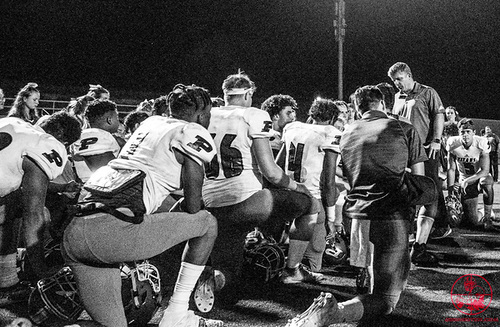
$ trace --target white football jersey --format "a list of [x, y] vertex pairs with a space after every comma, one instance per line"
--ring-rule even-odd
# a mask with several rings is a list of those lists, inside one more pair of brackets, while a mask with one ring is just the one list
[[467, 150], [463, 145], [461, 136], [448, 137], [446, 150], [456, 156], [456, 163], [459, 173], [459, 181], [462, 181], [466, 178], [475, 174], [480, 169], [480, 163], [479, 161], [481, 154], [490, 154], [490, 146], [486, 138], [475, 135], [474, 134], [471, 146]]
[[275, 153], [277, 154], [280, 150], [282, 146], [283, 142], [282, 138], [281, 133], [275, 130], [271, 130], [272, 136], [270, 137], [270, 141], [271, 149], [273, 150], [273, 154]]
[[61, 174], [67, 162], [67, 152], [63, 144], [40, 128], [18, 118], [1, 118], [0, 124], [0, 198], [16, 190], [20, 187], [24, 173], [22, 166], [23, 159], [25, 156], [31, 159], [43, 170], [50, 180], [52, 180]]
[[175, 157], [174, 149], [179, 151], [188, 156], [200, 165], [210, 162], [216, 153], [214, 142], [207, 130], [198, 124], [161, 116], [152, 116], [144, 121], [134, 133], [120, 152], [118, 158], [110, 161], [108, 165], [114, 168], [131, 169], [138, 169], [146, 173], [143, 194], [143, 199], [146, 209], [146, 213], [153, 213], [170, 193], [183, 187], [181, 183], [181, 172], [182, 166]]
[[203, 189], [203, 198], [207, 207], [220, 207], [240, 203], [258, 191], [262, 189], [262, 177], [251, 149], [254, 138], [269, 138], [273, 135], [272, 130], [272, 122], [268, 113], [263, 110], [251, 107], [226, 106], [212, 108], [211, 115], [211, 120], [208, 130], [214, 139], [217, 149], [217, 155], [206, 170], [206, 177]]
[[91, 174], [93, 173], [82, 157], [102, 154], [111, 151], [116, 158], [120, 150], [120, 146], [112, 134], [104, 130], [97, 128], [89, 128], [87, 129], [83, 129], [80, 139], [72, 144], [72, 150], [75, 168], [79, 178], [85, 182], [89, 179]]
[[316, 125], [299, 122], [293, 122], [286, 125], [284, 129], [282, 138], [285, 143], [286, 151], [285, 172], [297, 182], [304, 183], [314, 197], [321, 199], [320, 184], [320, 178], [323, 168], [323, 162], [325, 153], [324, 150], [332, 150], [340, 154], [339, 143], [341, 133], [338, 129], [330, 125]]

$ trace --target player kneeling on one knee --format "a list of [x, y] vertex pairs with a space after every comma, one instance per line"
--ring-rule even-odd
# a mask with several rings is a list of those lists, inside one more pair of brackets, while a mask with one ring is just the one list
[[[448, 153], [448, 167], [447, 176], [448, 190], [449, 194], [453, 193], [461, 195], [464, 212], [464, 217], [471, 223], [476, 226], [482, 226], [486, 229], [492, 229], [497, 222], [492, 214], [492, 207], [494, 199], [494, 193], [493, 188], [494, 180], [489, 172], [490, 166], [490, 146], [486, 138], [475, 135], [474, 123], [471, 119], [463, 118], [458, 122], [459, 136], [450, 137], [447, 142], [446, 149]], [[483, 195], [484, 211], [481, 216], [478, 215], [477, 204], [477, 196], [482, 193]], [[454, 183], [457, 171], [459, 175], [458, 184]]]
[[[204, 174], [204, 165], [210, 162], [215, 154], [215, 147], [212, 138], [206, 129], [210, 120], [211, 102], [209, 94], [205, 89], [195, 86], [185, 86], [178, 84], [167, 97], [171, 117], [154, 116], [145, 120], [126, 143], [118, 157], [96, 171], [83, 187], [90, 193], [80, 204], [81, 212], [70, 224], [64, 232], [63, 247], [67, 262], [74, 273], [85, 309], [94, 320], [106, 326], [127, 326], [121, 296], [119, 263], [150, 258], [159, 254], [179, 243], [187, 240], [178, 277], [174, 290], [159, 326], [163, 327], [176, 326], [183, 327], [222, 326], [222, 322], [199, 317], [188, 310], [189, 298], [197, 281], [204, 269], [217, 235], [217, 223], [213, 215], [202, 209], [201, 193]], [[184, 192], [183, 212], [155, 212], [170, 193], [182, 188]]]

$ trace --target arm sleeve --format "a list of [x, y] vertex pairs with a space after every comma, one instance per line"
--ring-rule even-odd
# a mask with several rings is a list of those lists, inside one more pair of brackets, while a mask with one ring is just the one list
[[327, 129], [326, 132], [326, 136], [325, 141], [320, 147], [321, 150], [331, 150], [338, 154], [340, 154], [340, 148], [341, 132], [336, 130], [332, 127], [331, 129]]
[[54, 179], [62, 173], [66, 164], [68, 159], [66, 150], [63, 144], [56, 140], [55, 138], [48, 134], [44, 134], [40, 136], [39, 143], [26, 149], [24, 155], [31, 159], [43, 170], [50, 180]]
[[429, 96], [429, 110], [432, 114], [434, 116], [445, 112], [445, 109], [440, 98], [440, 97], [437, 92], [433, 88], [429, 88], [430, 95]]
[[255, 108], [249, 108], [245, 110], [244, 117], [245, 122], [249, 125], [249, 137], [253, 139], [258, 138], [270, 138], [274, 135], [272, 131], [272, 121], [269, 115], [269, 113], [263, 110]]
[[181, 127], [172, 140], [171, 146], [181, 152], [188, 156], [201, 165], [210, 162], [216, 153], [216, 148], [213, 139], [207, 130], [195, 123], [191, 123]]
[[108, 152], [113, 152], [116, 158], [119, 152], [120, 147], [113, 135], [106, 131], [102, 130], [97, 130], [91, 131], [84, 132], [79, 140], [74, 143], [73, 147], [75, 155], [86, 156], [90, 156], [102, 154]]

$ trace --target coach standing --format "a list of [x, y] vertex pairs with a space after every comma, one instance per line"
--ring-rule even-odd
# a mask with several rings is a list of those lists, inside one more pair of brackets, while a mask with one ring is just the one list
[[[426, 150], [429, 159], [425, 162], [425, 175], [433, 179], [436, 185], [441, 185], [438, 173], [440, 161], [441, 138], [443, 131], [445, 109], [437, 92], [431, 87], [416, 82], [408, 65], [402, 62], [397, 62], [389, 68], [388, 75], [399, 90], [395, 97], [393, 113], [409, 121], [415, 127]], [[439, 189], [437, 201], [422, 207], [418, 214], [415, 242], [411, 252], [411, 259], [414, 264], [424, 266], [432, 266], [437, 265], [438, 261], [436, 257], [427, 251], [426, 244], [435, 220], [436, 220], [435, 230], [431, 238], [443, 238], [451, 234], [451, 229], [446, 220], [443, 191]]]

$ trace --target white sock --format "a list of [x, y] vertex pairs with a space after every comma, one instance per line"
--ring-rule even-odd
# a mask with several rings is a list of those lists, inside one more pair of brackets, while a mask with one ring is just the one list
[[298, 267], [303, 258], [309, 244], [309, 241], [304, 241], [292, 239], [290, 239], [288, 254], [288, 258], [286, 267], [289, 268], [294, 268]]
[[176, 312], [187, 311], [189, 307], [189, 299], [194, 288], [199, 278], [205, 267], [205, 266], [196, 265], [185, 262], [182, 262], [172, 296], [171, 297], [167, 308], [164, 313], [171, 313]]
[[10, 287], [18, 283], [19, 279], [17, 273], [16, 257], [16, 253], [5, 255], [0, 255], [0, 288]]

